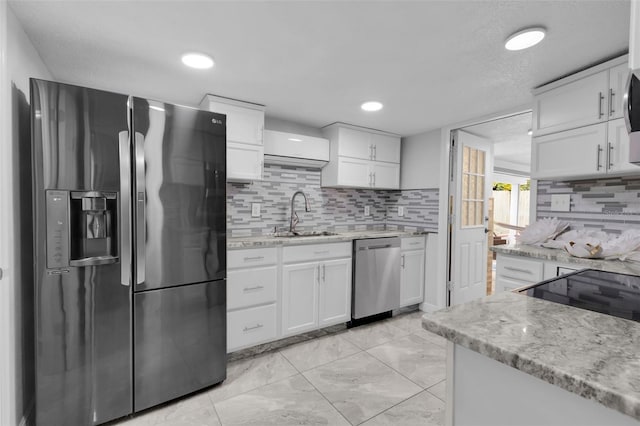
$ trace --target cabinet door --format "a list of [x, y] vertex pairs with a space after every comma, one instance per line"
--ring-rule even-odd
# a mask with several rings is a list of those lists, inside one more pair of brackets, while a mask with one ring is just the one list
[[386, 135], [376, 134], [371, 134], [371, 143], [373, 146], [373, 160], [378, 161], [397, 163], [400, 163], [400, 138]]
[[610, 69], [609, 74], [609, 91], [607, 94], [609, 118], [610, 120], [619, 118], [623, 118], [623, 98], [626, 81], [629, 73], [628, 63], [624, 63]]
[[240, 143], [227, 142], [227, 181], [257, 181], [262, 180], [263, 157], [263, 146], [252, 145]]
[[400, 298], [400, 307], [421, 303], [423, 301], [425, 261], [425, 254], [424, 250], [404, 251], [401, 256], [401, 267]]
[[321, 327], [349, 321], [351, 316], [351, 268], [352, 260], [349, 258], [322, 262], [320, 265], [319, 296], [319, 326]]
[[564, 85], [536, 96], [533, 113], [533, 132], [534, 136], [557, 132], [596, 123], [607, 120], [607, 100], [609, 84], [609, 70], [601, 72]]
[[316, 328], [318, 323], [318, 283], [319, 275], [318, 270], [319, 266], [318, 262], [292, 264], [283, 266], [282, 291], [282, 335], [285, 336], [296, 334]]
[[264, 111], [215, 102], [211, 102], [210, 107], [212, 111], [227, 115], [227, 140], [231, 142], [237, 142], [258, 145], [263, 145], [264, 115]]
[[343, 157], [339, 157], [338, 162], [338, 186], [363, 187], [371, 187], [373, 182], [372, 173], [370, 170], [370, 161]]
[[371, 160], [373, 152], [370, 138], [371, 134], [367, 132], [357, 130], [348, 128], [340, 128], [338, 138], [339, 144], [338, 151], [338, 155], [341, 156]]
[[538, 137], [532, 138], [532, 152], [531, 177], [535, 179], [560, 178], [579, 178], [604, 174], [606, 170], [606, 139], [607, 123], [594, 125]]
[[629, 137], [625, 123], [623, 118], [608, 121], [608, 129], [607, 133], [608, 145], [608, 151], [607, 162], [609, 174], [640, 174], [640, 167], [634, 164], [629, 163]]
[[399, 189], [400, 171], [400, 165], [396, 163], [391, 163], [373, 162], [371, 166], [373, 173], [373, 185], [375, 188], [386, 189]]

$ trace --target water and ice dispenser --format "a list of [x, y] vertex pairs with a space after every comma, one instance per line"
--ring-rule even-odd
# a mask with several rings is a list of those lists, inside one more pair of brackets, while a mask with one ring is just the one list
[[118, 204], [118, 194], [114, 192], [46, 190], [47, 212], [47, 267], [52, 268], [93, 266], [114, 263], [118, 262], [117, 220]]

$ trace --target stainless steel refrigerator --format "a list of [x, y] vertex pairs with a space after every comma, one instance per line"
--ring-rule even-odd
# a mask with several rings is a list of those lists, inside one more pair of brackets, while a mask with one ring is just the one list
[[46, 425], [83, 425], [98, 424], [127, 415], [225, 380], [226, 376], [226, 134], [226, 116], [130, 96], [41, 80], [31, 79], [33, 163], [36, 372], [36, 424]]

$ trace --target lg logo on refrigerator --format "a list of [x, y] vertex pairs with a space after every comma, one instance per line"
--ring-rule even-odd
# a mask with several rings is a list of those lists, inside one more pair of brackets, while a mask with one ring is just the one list
[[221, 124], [224, 122], [221, 120], [213, 118], [211, 121], [213, 124]]

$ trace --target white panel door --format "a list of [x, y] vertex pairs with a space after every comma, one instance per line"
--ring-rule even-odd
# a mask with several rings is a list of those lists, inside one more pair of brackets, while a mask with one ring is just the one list
[[394, 163], [371, 162], [371, 168], [373, 175], [373, 187], [383, 189], [399, 189], [400, 173], [400, 164]]
[[373, 147], [373, 160], [387, 162], [400, 163], [400, 138], [386, 135], [376, 134], [371, 134], [371, 143]]
[[607, 132], [608, 146], [607, 166], [609, 174], [640, 174], [640, 166], [629, 163], [629, 137], [623, 117], [619, 119], [608, 121], [608, 128]]
[[533, 132], [534, 136], [557, 132], [596, 123], [607, 120], [608, 116], [607, 105], [607, 100], [609, 84], [609, 70], [601, 72], [564, 85], [536, 96], [533, 114]]
[[491, 185], [492, 155], [492, 141], [458, 130], [454, 136], [456, 149], [455, 168], [455, 180], [453, 200], [454, 216], [451, 240], [451, 305], [460, 304], [486, 295], [487, 230], [486, 226], [488, 211], [488, 198]]
[[351, 318], [351, 294], [352, 290], [351, 281], [351, 270], [352, 260], [349, 258], [335, 260], [325, 261], [320, 264], [320, 271], [321, 277], [319, 281], [319, 326], [321, 327], [349, 321]]
[[339, 128], [339, 142], [338, 155], [341, 156], [371, 160], [373, 154], [370, 138], [371, 134], [367, 132], [357, 130], [348, 128]]
[[227, 181], [259, 181], [263, 179], [263, 160], [264, 158], [262, 146], [241, 143], [227, 142]]
[[312, 329], [317, 328], [318, 318], [318, 296], [319, 262], [284, 265], [282, 269], [283, 273], [282, 282], [282, 335], [285, 336], [296, 334]]
[[609, 74], [609, 91], [607, 95], [608, 103], [608, 113], [609, 120], [620, 118], [623, 118], [623, 97], [626, 83], [629, 73], [628, 63], [624, 63], [610, 69]]
[[548, 135], [532, 138], [532, 149], [531, 178], [536, 179], [571, 178], [587, 177], [606, 173], [606, 142], [607, 122]]
[[401, 274], [400, 303], [400, 307], [421, 303], [423, 300], [425, 264], [425, 254], [424, 250], [402, 251], [401, 258]]
[[373, 182], [373, 176], [370, 170], [370, 162], [371, 161], [344, 157], [339, 157], [338, 162], [338, 186], [363, 187], [371, 187]]

